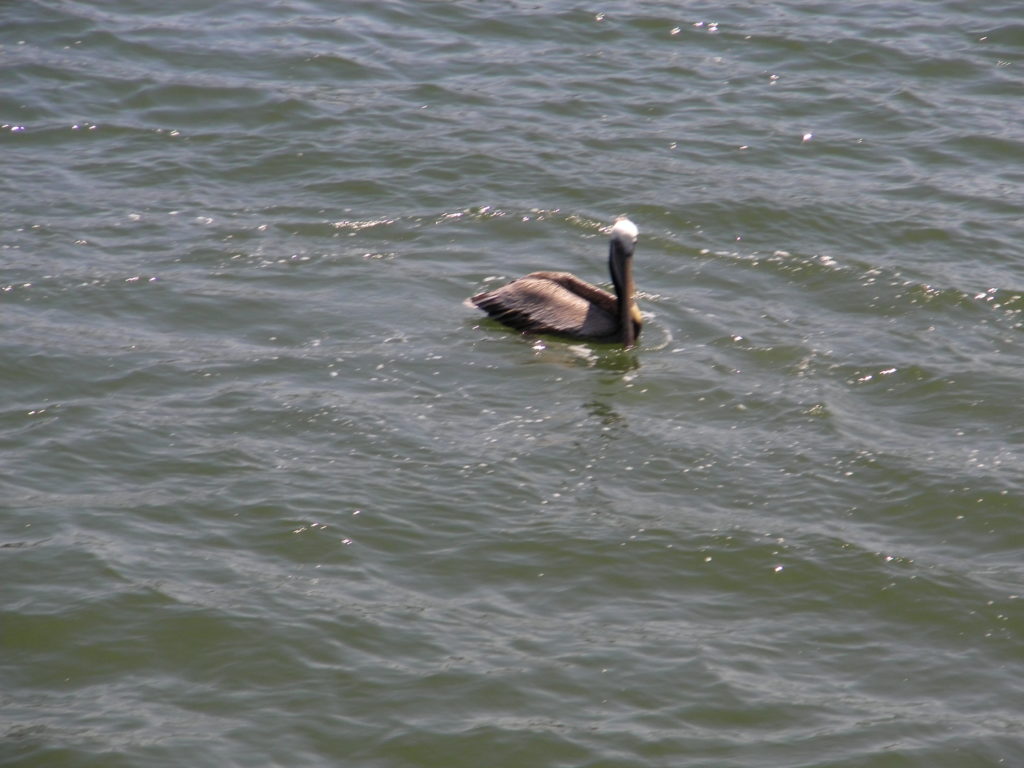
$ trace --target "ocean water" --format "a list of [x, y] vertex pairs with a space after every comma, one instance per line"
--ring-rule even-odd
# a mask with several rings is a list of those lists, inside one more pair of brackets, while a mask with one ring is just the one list
[[[0, 457], [0, 766], [217, 766], [816, 768], [980, 768], [1024, 765], [1024, 461], [1024, 256], [1023, 6], [1009, 2], [620, 2], [594, 6], [560, 0], [223, 3], [43, 0], [0, 5]], [[623, 213], [641, 228], [635, 270], [646, 325], [636, 350], [516, 334], [461, 304], [464, 297], [536, 269], [566, 270], [607, 285], [605, 227]]]

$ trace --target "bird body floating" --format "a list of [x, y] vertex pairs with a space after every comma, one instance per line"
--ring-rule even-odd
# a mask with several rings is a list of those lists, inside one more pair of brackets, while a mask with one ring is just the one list
[[571, 338], [622, 343], [627, 349], [635, 344], [642, 326], [642, 317], [635, 303], [632, 264], [638, 233], [636, 225], [627, 218], [619, 218], [610, 230], [609, 269], [614, 289], [614, 295], [567, 272], [534, 272], [494, 290], [472, 296], [468, 301], [499, 322], [521, 331], [552, 334]]

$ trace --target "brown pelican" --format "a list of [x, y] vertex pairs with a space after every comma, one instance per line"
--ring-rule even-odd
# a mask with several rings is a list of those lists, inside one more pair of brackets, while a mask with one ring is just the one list
[[619, 218], [611, 229], [609, 268], [615, 291], [615, 295], [586, 282], [567, 272], [534, 272], [497, 289], [473, 296], [468, 300], [503, 324], [519, 330], [560, 335], [573, 338], [620, 342], [627, 348], [633, 346], [641, 330], [642, 318], [634, 300], [634, 284], [632, 272], [632, 259], [638, 234], [637, 226], [627, 218]]

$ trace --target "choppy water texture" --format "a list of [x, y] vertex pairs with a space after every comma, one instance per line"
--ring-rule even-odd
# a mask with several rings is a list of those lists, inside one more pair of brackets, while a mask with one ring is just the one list
[[[1017, 2], [806, 3], [579, 2], [78, 2], [50, 0], [0, 6], [0, 190], [0, 388], [0, 505], [0, 761], [6, 766], [725, 767], [951, 768], [1024, 765], [1022, 314], [1024, 8]], [[605, 282], [605, 225], [627, 212], [642, 229], [635, 270], [647, 323], [639, 350], [522, 337], [461, 304], [463, 297], [533, 269], [564, 269]]]

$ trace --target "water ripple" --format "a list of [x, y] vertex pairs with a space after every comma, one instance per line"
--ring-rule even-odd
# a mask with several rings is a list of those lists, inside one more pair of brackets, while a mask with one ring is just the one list
[[[574, 3], [295, 2], [264, 7], [189, 2], [168, 7], [45, 1], [26, 5], [0, 29], [8, 85], [0, 99], [5, 205], [0, 215], [3, 498], [5, 692], [9, 703], [2, 753], [17, 762], [182, 765], [725, 765], [1008, 765], [1021, 751], [1016, 690], [1006, 672], [1020, 656], [1020, 372], [1022, 294], [1017, 163], [1024, 135], [1006, 108], [1017, 95], [1022, 19], [1015, 3], [914, 2], [898, 7], [747, 3], [714, 10], [688, 2], [585, 9]], [[608, 222], [628, 213], [642, 229], [635, 266], [646, 331], [637, 350], [530, 337], [498, 327], [461, 303], [474, 290], [538, 269], [564, 269], [605, 284]]]

